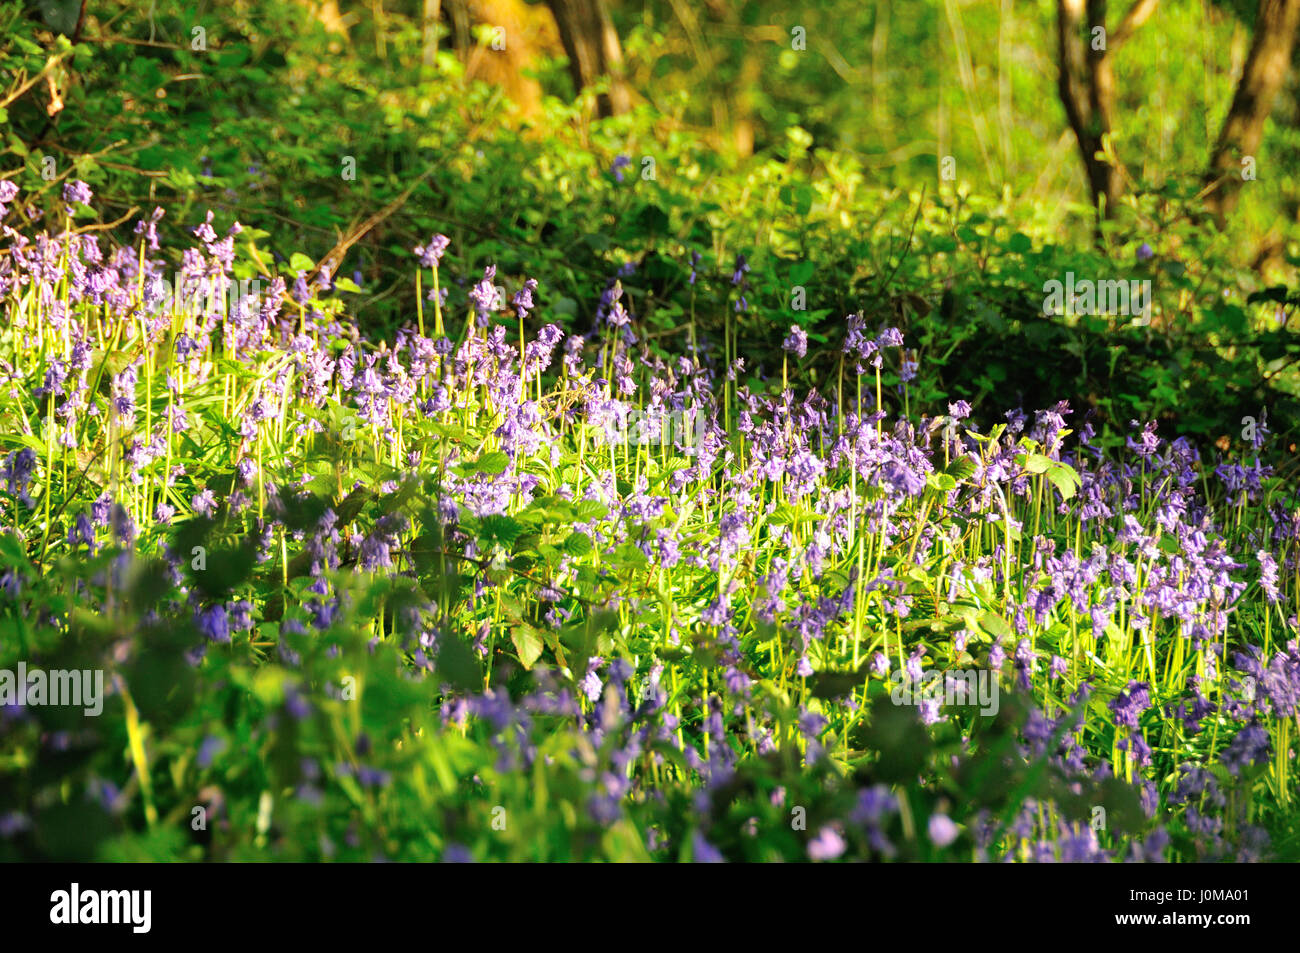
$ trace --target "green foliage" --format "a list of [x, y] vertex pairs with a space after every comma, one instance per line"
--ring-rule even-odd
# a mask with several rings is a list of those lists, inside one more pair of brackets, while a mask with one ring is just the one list
[[[880, 402], [918, 426], [959, 398], [975, 404], [976, 443], [1009, 407], [1091, 410], [1099, 447], [1121, 447], [1135, 418], [1240, 454], [1242, 418], [1267, 419], [1277, 446], [1289, 445], [1300, 417], [1294, 245], [1285, 245], [1286, 283], [1249, 270], [1249, 245], [1296, 202], [1289, 171], [1248, 193], [1240, 221], [1220, 236], [1196, 218], [1195, 175], [1204, 140], [1168, 134], [1178, 109], [1211, 119], [1224, 102], [1229, 19], [1212, 21], [1207, 84], [1158, 66], [1199, 28], [1188, 3], [1126, 50], [1119, 78], [1129, 121], [1120, 154], [1162, 158], [1135, 165], [1131, 201], [1095, 242], [1072, 150], [1060, 148], [1042, 3], [1001, 18], [995, 6], [929, 3], [887, 24], [888, 4], [828, 4], [802, 11], [809, 50], [790, 49], [788, 14], [765, 2], [707, 7], [693, 27], [651, 2], [635, 27], [620, 8], [632, 72], [646, 101], [631, 115], [592, 123], [579, 103], [548, 97], [538, 118], [523, 122], [447, 50], [426, 68], [417, 21], [405, 10], [343, 42], [296, 4], [92, 4], [78, 42], [72, 4], [0, 4], [0, 175], [23, 186], [14, 215], [46, 209], [52, 228], [94, 224], [90, 209], [64, 213], [62, 186], [84, 179], [120, 226], [105, 232], [133, 248], [130, 223], [159, 205], [170, 264], [210, 208], [219, 232], [237, 219], [236, 277], [310, 279], [336, 247], [332, 284], [296, 314], [304, 333], [337, 318], [346, 328], [330, 349], [434, 321], [427, 270], [412, 282], [412, 248], [439, 232], [453, 239], [439, 274], [453, 339], [467, 311], [466, 289], [493, 263], [509, 297], [528, 276], [538, 279], [538, 317], [583, 335], [595, 324], [602, 290], [618, 277], [635, 336], [656, 356], [693, 358], [713, 369], [725, 415], [739, 397], [816, 386], [842, 411]], [[911, 550], [869, 551], [919, 609], [904, 623], [867, 599], [806, 679], [747, 601], [740, 668], [756, 674], [754, 711], [778, 726], [770, 748], [705, 729], [728, 646], [697, 619], [729, 582], [702, 562], [665, 572], [645, 542], [667, 528], [690, 544], [715, 538], [722, 513], [697, 506], [726, 488], [721, 474], [700, 474], [698, 500], [674, 492], [684, 458], [623, 448], [607, 462], [619, 503], [636, 491], [671, 500], [662, 516], [643, 519], [557, 488], [592, 485], [594, 458], [574, 418], [578, 386], [547, 407], [565, 435], [523, 466], [496, 445], [501, 421], [485, 396], [447, 420], [424, 415], [397, 437], [368, 428], [336, 392], [301, 416], [261, 431], [257, 500], [236, 508], [240, 401], [272, 373], [228, 352], [214, 358], [216, 385], [188, 401], [196, 425], [173, 442], [180, 483], [132, 493], [133, 514], [149, 519], [157, 501], [182, 507], [172, 526], [151, 526], [133, 560], [111, 545], [87, 554], [63, 544], [73, 518], [131, 475], [97, 443], [65, 454], [39, 429], [46, 410], [31, 395], [48, 364], [31, 342], [8, 342], [4, 359], [31, 383], [0, 400], [4, 456], [26, 447], [42, 455], [41, 513], [6, 508], [0, 572], [39, 613], [24, 612], [10, 589], [0, 605], [0, 669], [32, 657], [51, 670], [111, 665], [115, 683], [95, 732], [57, 708], [36, 709], [0, 741], [0, 820], [30, 811], [30, 828], [0, 840], [0, 859], [427, 860], [468, 853], [500, 860], [687, 859], [712, 847], [731, 860], [805, 859], [816, 831], [791, 827], [792, 805], [824, 818], [852, 817], [864, 792], [888, 792], [905, 806], [877, 828], [849, 827], [852, 855], [882, 857], [877, 834], [905, 861], [979, 857], [977, 843], [1008, 844], [1015, 819], [1045, 802], [1074, 825], [1105, 806], [1109, 845], [1136, 845], [1152, 829], [1130, 786], [1110, 778], [1085, 799], [1047, 758], [1020, 756], [1028, 710], [1010, 693], [994, 717], [963, 707], [932, 731], [892, 703], [859, 657], [857, 639], [896, 653], [969, 635], [968, 664], [1014, 636], [1011, 606], [992, 586], [950, 604], [941, 597], [953, 561], [912, 564]], [[578, 703], [590, 727], [610, 700], [661, 688], [679, 727], [615, 768], [626, 725], [594, 733], [543, 710], [522, 735], [457, 707], [561, 686], [578, 698], [591, 663], [627, 661], [630, 682]], [[1028, 505], [1000, 524], [949, 512], [976, 492], [975, 456], [937, 463], [909, 516], [975, 560], [1028, 543]], [[1047, 281], [1150, 281], [1152, 315], [1044, 314]], [[1297, 851], [1283, 760], [1218, 780], [1271, 831], [1278, 854]], [[748, 584], [782, 547], [826, 531], [827, 513], [775, 491], [757, 524]], [[504, 477], [537, 479], [544, 495], [450, 525], [437, 510], [446, 482]], [[1079, 470], [1028, 441], [1018, 458], [1062, 548], [1080, 531], [1051, 513], [1085, 489]], [[841, 353], [847, 314], [902, 330], [908, 346], [873, 378]], [[1210, 764], [1230, 739], [1185, 738], [1171, 715], [1147, 714], [1166, 797], [1182, 754]], [[1041, 701], [1058, 715], [1078, 704], [1088, 752], [1123, 763], [1104, 698], [1076, 702], [1049, 684]], [[325, 574], [342, 597], [327, 621], [311, 589], [321, 558], [302, 542], [331, 512], [343, 536], [341, 563]], [[140, 355], [121, 342], [93, 351], [91, 399], [106, 410], [113, 381]], [[196, 606], [235, 600], [249, 604], [250, 624], [224, 644], [203, 632]], [[392, 526], [398, 574], [364, 572], [357, 540]], [[703, 785], [695, 755], [730, 744], [738, 768], [716, 789]], [[591, 805], [605, 772], [638, 782], [604, 822]], [[1289, 98], [1266, 142], [1278, 167], [1295, 149]], [[1273, 612], [1252, 603], [1239, 644], [1270, 644]], [[834, 564], [809, 597], [845, 589], [861, 562]], [[1161, 645], [1168, 698], [1195, 663]], [[756, 131], [752, 158], [718, 144], [743, 119]], [[1045, 647], [1078, 646], [1079, 619], [1049, 623]], [[1240, 546], [1266, 533], [1263, 504], [1233, 528]], [[159, 378], [145, 385], [145, 411], [161, 421], [170, 393]], [[960, 829], [949, 849], [924, 834], [940, 814]], [[1191, 859], [1203, 845], [1175, 818], [1174, 850]], [[803, 359], [781, 351], [792, 324], [811, 340]], [[953, 183], [938, 177], [935, 158], [952, 154], [961, 173]], [[945, 64], [969, 56], [973, 80], [953, 82]], [[219, 502], [207, 516], [184, 509], [205, 490]], [[745, 453], [734, 419], [726, 417], [728, 452]], [[828, 712], [826, 731], [805, 731], [801, 718]], [[1289, 503], [1285, 469], [1267, 502]], [[1009, 24], [1017, 38], [1002, 58], [997, 37]], [[436, 633], [412, 628], [421, 613], [439, 620]], [[836, 491], [877, 493], [837, 475]], [[414, 476], [398, 448], [424, 453]], [[150, 359], [175, 364], [174, 339]], [[1015, 112], [993, 108], [1003, 83]], [[537, 64], [554, 92], [555, 63]], [[18, 293], [5, 306], [38, 309]]]
[[[1235, 235], [1216, 238], [1194, 222], [1190, 157], [1181, 178], [1154, 173], [1096, 251], [1082, 217], [1065, 221], [1042, 204], [1008, 206], [973, 189], [964, 174], [953, 184], [911, 174], [878, 183], [869, 154], [843, 149], [852, 139], [841, 119], [855, 97], [827, 103], [839, 132], [829, 148], [794, 125], [776, 122], [766, 152], [746, 162], [671, 124], [651, 109], [593, 126], [575, 108], [550, 98], [537, 125], [518, 126], [498, 92], [463, 79], [459, 59], [443, 51], [433, 69], [421, 65], [418, 23], [394, 15], [383, 69], [363, 42], [349, 48], [291, 4], [237, 5], [193, 11], [180, 6], [93, 10], [76, 53], [59, 68], [66, 104], [51, 120], [40, 83], [10, 104], [6, 142], [25, 196], [40, 204], [72, 176], [89, 182], [117, 216], [156, 202], [165, 206], [164, 235], [190, 227], [208, 207], [251, 228], [240, 238], [265, 273], [275, 257], [289, 279], [309, 271], [374, 213], [399, 204], [355, 240], [335, 266], [335, 286], [365, 327], [382, 332], [409, 321], [417, 306], [404, 258], [434, 231], [453, 239], [442, 282], [456, 305], [489, 261], [508, 282], [536, 277], [541, 300], [579, 332], [591, 321], [602, 285], [619, 271], [627, 302], [645, 336], [670, 353], [693, 341], [715, 362], [730, 352], [745, 357], [751, 387], [778, 370], [780, 342], [791, 324], [801, 324], [820, 345], [794, 374], [821, 383], [837, 372], [833, 353], [847, 312], [903, 328], [924, 371], [913, 396], [921, 405], [961, 395], [979, 407], [1038, 406], [1063, 398], [1096, 411], [1102, 428], [1124, 429], [1135, 416], [1177, 417], [1180, 429], [1210, 443], [1264, 407], [1275, 420], [1292, 418], [1299, 389], [1295, 344], [1263, 302], [1245, 300], [1260, 282], [1241, 268], [1243, 243]], [[1114, 318], [1044, 319], [1042, 285], [1069, 272], [1095, 280], [1152, 280], [1156, 319], [1145, 329]], [[68, 49], [12, 4], [0, 66], [14, 79], [41, 71], [44, 47]], [[827, 56], [828, 24], [842, 22], [831, 9], [809, 13], [810, 49], [775, 89], [792, 101], [840, 83], [807, 64]], [[907, 30], [937, 36], [948, 28], [942, 8], [914, 21], [891, 23], [887, 49], [929, 63], [926, 43], [905, 43]], [[766, 20], [761, 3], [729, 13], [737, 43]], [[735, 256], [746, 256], [745, 310], [728, 321], [739, 294], [730, 281]], [[904, 104], [887, 128], [900, 130], [923, 120]], [[971, 37], [996, 26], [986, 11], [974, 11]], [[923, 91], [923, 71], [888, 75]], [[1144, 33], [1120, 61], [1138, 68]], [[1145, 241], [1156, 251], [1150, 262], [1134, 262], [1134, 250]], [[755, 48], [785, 62], [788, 42]], [[1041, 163], [1016, 146], [1025, 168], [1037, 175]], [[55, 159], [56, 179], [40, 177], [45, 155]], [[1160, 30], [1183, 29], [1181, 14], [1170, 14]], [[861, 11], [870, 37], [879, 5]], [[1015, 98], [1037, 102], [1051, 93], [1036, 88]], [[206, 49], [193, 49], [195, 26], [205, 29]], [[617, 176], [610, 169], [619, 154], [632, 160]], [[664, 24], [659, 41], [677, 49]], [[722, 67], [710, 82], [732, 83]]]

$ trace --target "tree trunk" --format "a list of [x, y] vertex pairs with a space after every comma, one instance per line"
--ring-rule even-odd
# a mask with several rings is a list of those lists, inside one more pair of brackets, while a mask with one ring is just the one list
[[452, 47], [462, 61], [467, 61], [472, 45], [471, 18], [468, 0], [447, 0], [446, 7], [451, 27]]
[[422, 61], [425, 66], [432, 66], [436, 64], [438, 43], [437, 28], [441, 13], [441, 0], [423, 0], [422, 35], [423, 52]]
[[1106, 30], [1107, 0], [1086, 0], [1087, 34], [1081, 32], [1085, 15], [1085, 0], [1057, 0], [1058, 57], [1059, 61], [1058, 92], [1078, 144], [1098, 218], [1097, 233], [1100, 241], [1102, 219], [1110, 217], [1123, 191], [1124, 170], [1112, 152], [1109, 158], [1096, 156], [1103, 150], [1105, 137], [1113, 130], [1115, 93], [1113, 58], [1117, 51], [1155, 11], [1160, 0], [1134, 0], [1113, 33]]
[[577, 91], [592, 85], [602, 77], [609, 76], [609, 92], [597, 96], [597, 109], [601, 117], [626, 113], [631, 107], [630, 97], [622, 76], [623, 61], [619, 39], [603, 0], [546, 0], [554, 16], [567, 57], [572, 78]]
[[1085, 0], [1057, 0], [1058, 64], [1058, 91], [1070, 126], [1075, 134], [1094, 206], [1100, 219], [1112, 214], [1121, 190], [1118, 170], [1098, 154], [1103, 149], [1103, 139], [1112, 129], [1114, 93], [1113, 77], [1107, 48], [1093, 49], [1092, 30], [1099, 25], [1104, 28], [1106, 0], [1086, 0], [1089, 40], [1084, 39], [1081, 32], [1084, 20]]
[[1255, 156], [1262, 138], [1264, 124], [1270, 114], [1276, 96], [1286, 77], [1300, 19], [1300, 0], [1261, 0], [1254, 30], [1252, 45], [1205, 177], [1209, 191], [1206, 198], [1207, 207], [1222, 225], [1236, 206], [1243, 177], [1243, 158]]

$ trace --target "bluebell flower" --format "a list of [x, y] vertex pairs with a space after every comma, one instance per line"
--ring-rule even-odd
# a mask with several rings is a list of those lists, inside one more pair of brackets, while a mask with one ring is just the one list
[[94, 195], [88, 184], [79, 179], [69, 181], [64, 184], [62, 193], [64, 201], [69, 204], [78, 203], [88, 207]]
[[228, 615], [225, 606], [218, 604], [214, 604], [206, 609], [196, 610], [195, 617], [195, 622], [199, 630], [209, 641], [220, 644], [231, 643], [231, 638]]
[[958, 827], [945, 813], [935, 813], [930, 816], [928, 823], [928, 834], [931, 841], [937, 848], [945, 848], [958, 838], [960, 831]]
[[220, 736], [210, 735], [205, 737], [198, 750], [195, 761], [198, 767], [205, 769], [211, 766], [216, 756], [223, 752], [228, 745], [226, 739]]
[[725, 863], [724, 856], [697, 830], [692, 837], [692, 860], [696, 863]]
[[814, 861], [834, 860], [844, 854], [848, 846], [840, 833], [831, 827], [822, 827], [808, 844], [807, 851], [809, 858]]
[[437, 268], [444, 253], [449, 246], [450, 240], [444, 235], [435, 233], [426, 245], [416, 246], [414, 252], [417, 256], [422, 267], [432, 269]]
[[791, 325], [789, 334], [783, 341], [783, 350], [799, 359], [803, 359], [807, 353], [808, 339], [806, 331], [798, 325]]

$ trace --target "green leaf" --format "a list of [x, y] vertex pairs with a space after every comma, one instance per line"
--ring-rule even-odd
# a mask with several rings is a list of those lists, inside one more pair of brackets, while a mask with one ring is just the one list
[[1041, 454], [1031, 453], [1026, 456], [1022, 464], [1028, 472], [1032, 474], [1041, 474], [1053, 468], [1057, 463], [1050, 458]]
[[503, 473], [510, 466], [510, 458], [504, 451], [490, 451], [483, 454], [471, 464], [466, 465], [474, 472], [492, 475]]
[[1013, 632], [1009, 624], [1000, 616], [992, 612], [986, 611], [978, 617], [980, 627], [987, 633], [995, 638], [1012, 639]]
[[648, 564], [647, 556], [632, 542], [626, 542], [617, 547], [614, 555], [619, 562], [637, 569], [644, 569]]
[[805, 509], [786, 503], [778, 505], [768, 519], [768, 523], [774, 525], [793, 525], [827, 519], [825, 515], [811, 512]]
[[1047, 471], [1046, 476], [1055, 485], [1062, 495], [1063, 499], [1068, 500], [1072, 498], [1081, 485], [1081, 478], [1072, 468], [1065, 464], [1057, 464]]
[[957, 486], [957, 482], [952, 476], [947, 473], [936, 473], [932, 472], [927, 475], [927, 483], [929, 487], [942, 493], [945, 493], [952, 490]]
[[575, 507], [575, 522], [590, 522], [605, 518], [609, 512], [608, 507], [594, 500], [582, 500]]
[[544, 648], [544, 641], [541, 634], [537, 629], [526, 623], [519, 623], [513, 628], [511, 637], [521, 663], [527, 669], [531, 669], [541, 654]]
[[508, 548], [512, 546], [523, 533], [525, 528], [522, 523], [512, 517], [501, 515], [489, 515], [483, 517], [479, 533], [480, 540], [498, 543]]
[[456, 443], [469, 443], [472, 438], [468, 431], [458, 425], [435, 422], [430, 427], [431, 431], [435, 434], [450, 440]]
[[0, 532], [0, 564], [12, 567], [29, 567], [30, 563], [25, 550], [20, 540], [9, 531]]
[[591, 539], [587, 534], [580, 532], [575, 532], [570, 534], [563, 544], [564, 551], [573, 556], [578, 557], [584, 556], [592, 550], [593, 546]]
[[863, 686], [869, 676], [868, 666], [864, 664], [856, 671], [826, 671], [814, 673], [810, 683], [810, 691], [813, 697], [823, 699], [834, 699], [848, 694]]
[[960, 483], [972, 476], [976, 468], [976, 463], [971, 457], [961, 457], [951, 461], [949, 465], [944, 472], [951, 477], [956, 483]]
[[816, 269], [815, 263], [811, 261], [803, 261], [793, 266], [790, 270], [789, 278], [792, 285], [803, 285], [812, 277]]

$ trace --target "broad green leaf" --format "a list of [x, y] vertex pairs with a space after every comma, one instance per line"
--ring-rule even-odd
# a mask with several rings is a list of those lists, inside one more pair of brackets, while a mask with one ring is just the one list
[[544, 641], [539, 631], [526, 623], [518, 623], [513, 627], [511, 637], [520, 661], [526, 669], [531, 669], [544, 650]]

